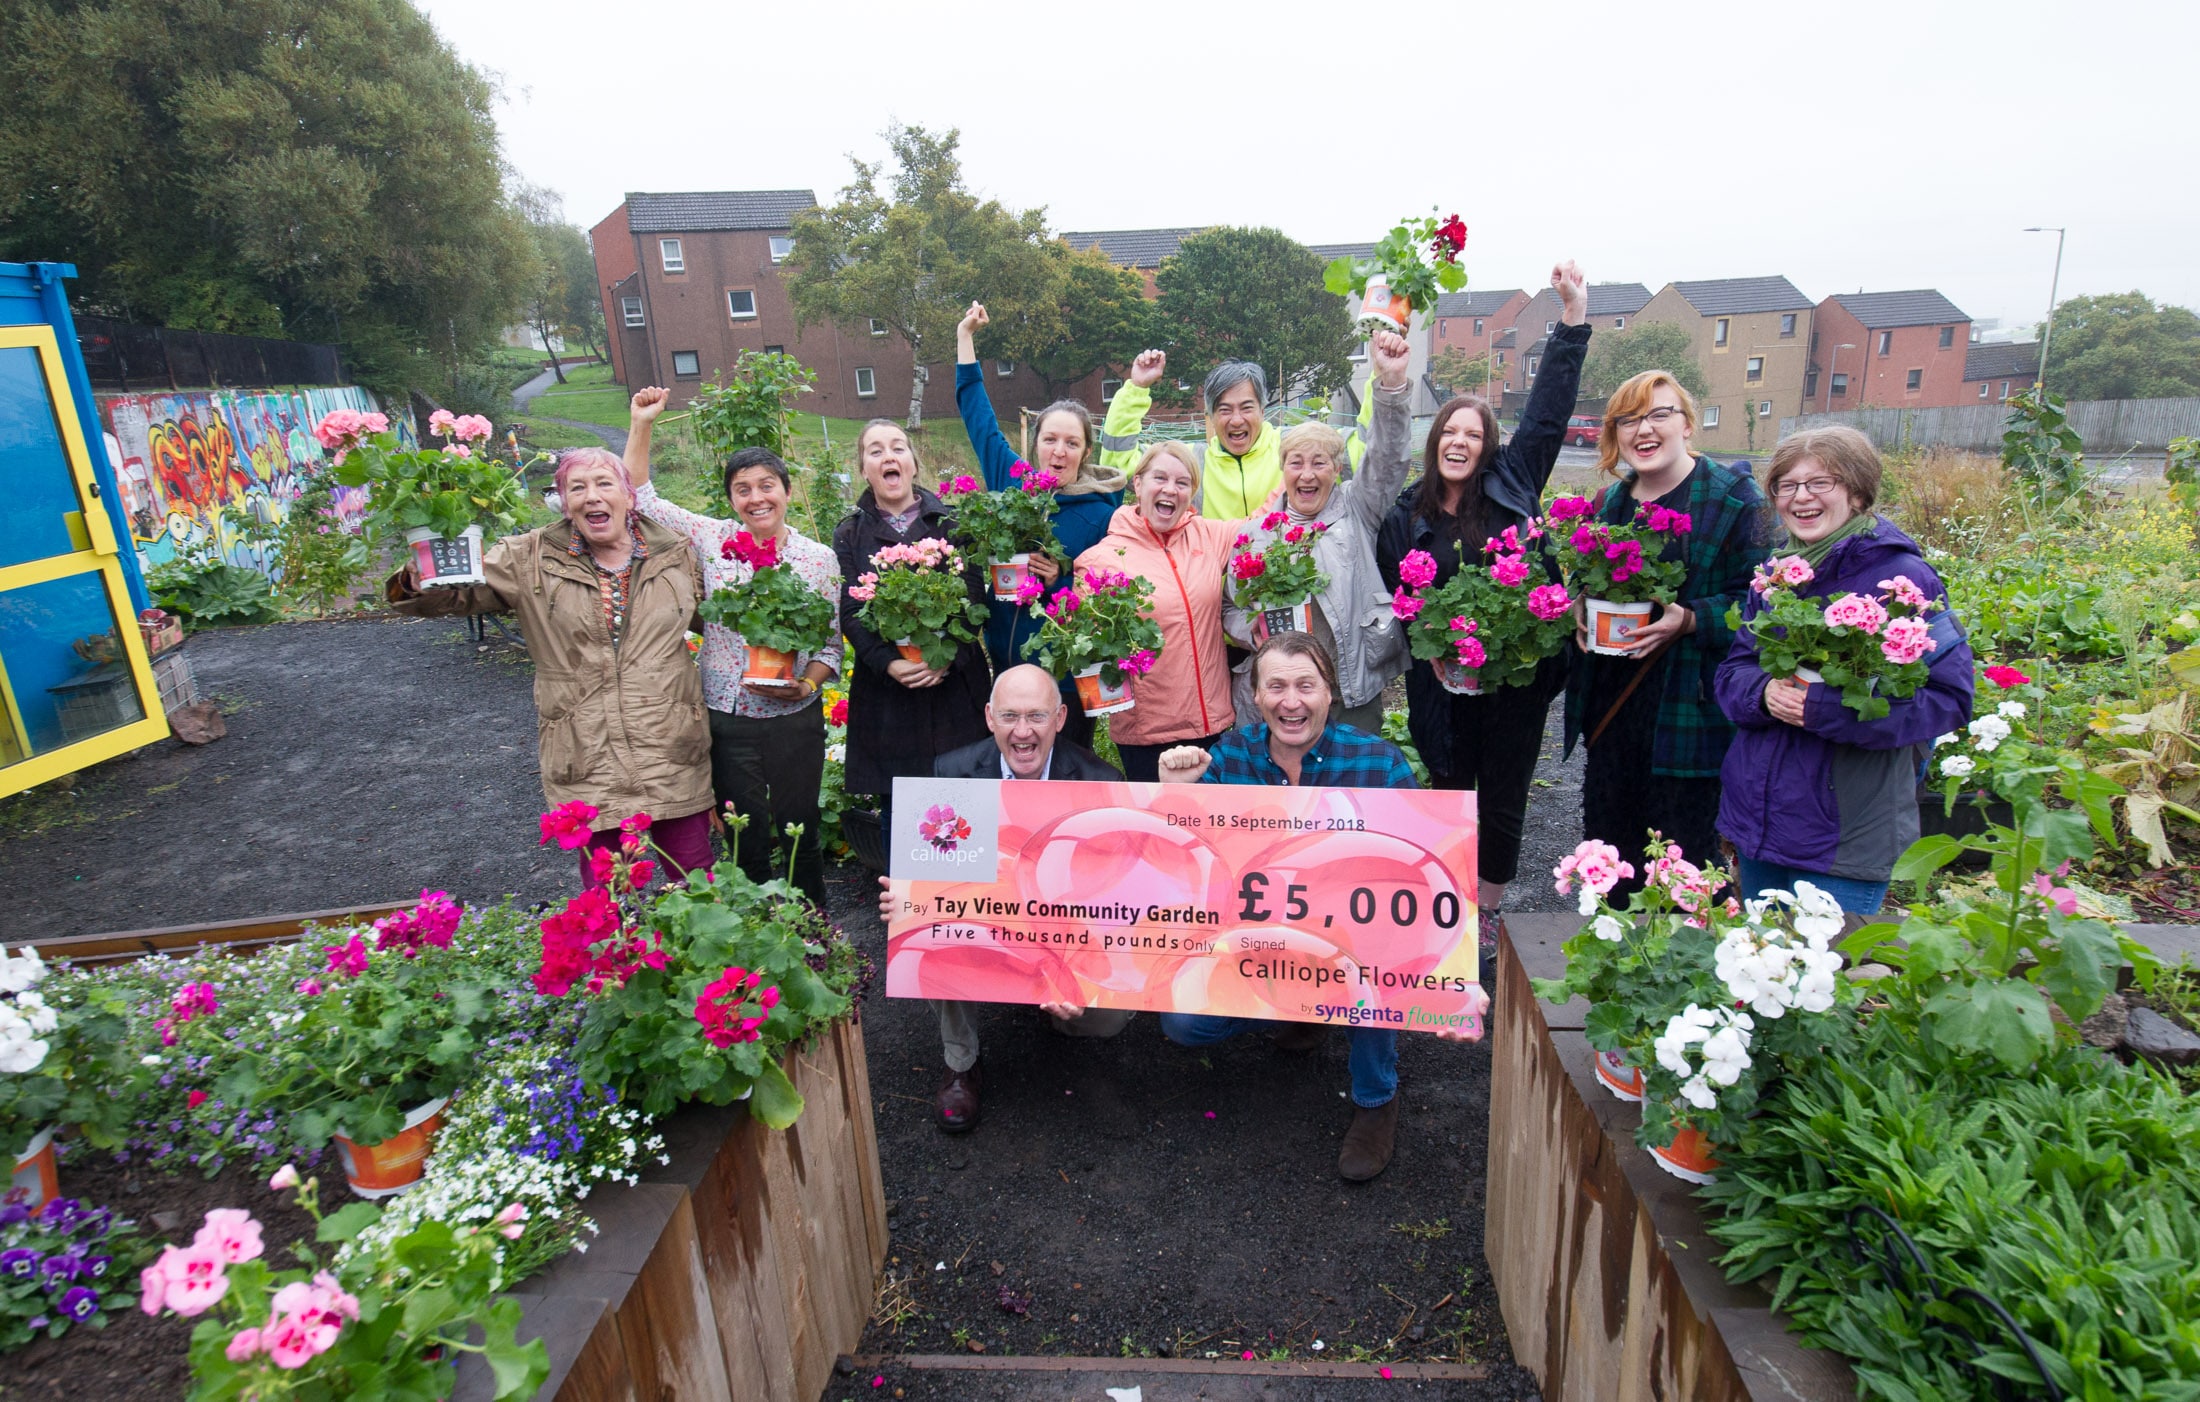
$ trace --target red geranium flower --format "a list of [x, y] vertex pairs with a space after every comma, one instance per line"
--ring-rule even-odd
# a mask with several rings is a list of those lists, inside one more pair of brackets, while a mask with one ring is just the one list
[[775, 537], [771, 541], [759, 542], [747, 530], [741, 530], [722, 546], [722, 558], [738, 559], [755, 570], [771, 567], [778, 563], [779, 539]]
[[1985, 677], [1999, 688], [2004, 690], [2030, 682], [2031, 678], [2016, 668], [2007, 666], [1998, 665], [1985, 669]]

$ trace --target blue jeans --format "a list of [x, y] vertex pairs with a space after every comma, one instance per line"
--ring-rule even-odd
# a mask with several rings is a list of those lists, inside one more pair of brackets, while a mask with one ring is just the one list
[[[1349, 1059], [1353, 1103], [1362, 1108], [1374, 1109], [1388, 1103], [1396, 1095], [1397, 1077], [1396, 1032], [1358, 1026], [1348, 1029]], [[1216, 1044], [1248, 1030], [1275, 1025], [1274, 1020], [1225, 1016], [1165, 1013], [1159, 1015], [1162, 1030], [1167, 1039], [1181, 1046], [1200, 1047]]]
[[1889, 888], [1889, 881], [1871, 882], [1819, 873], [1742, 856], [1739, 860], [1741, 893], [1744, 898], [1754, 898], [1765, 889], [1793, 890], [1796, 880], [1806, 881], [1832, 896], [1844, 912], [1869, 915], [1879, 911]]

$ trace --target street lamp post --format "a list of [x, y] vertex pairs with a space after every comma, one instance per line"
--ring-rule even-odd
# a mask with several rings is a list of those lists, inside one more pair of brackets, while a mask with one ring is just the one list
[[1830, 413], [1830, 403], [1834, 373], [1837, 368], [1839, 350], [1856, 348], [1855, 343], [1840, 343], [1834, 347], [1827, 373], [1826, 408], [1825, 412]]
[[2042, 395], [2046, 390], [2046, 373], [2054, 314], [2059, 292], [2059, 270], [2067, 231], [2065, 227], [2047, 226], [2028, 226], [2024, 232], [2055, 232], [2058, 236], [2057, 251], [2051, 283], [2050, 300], [2042, 337], [2036, 384]]

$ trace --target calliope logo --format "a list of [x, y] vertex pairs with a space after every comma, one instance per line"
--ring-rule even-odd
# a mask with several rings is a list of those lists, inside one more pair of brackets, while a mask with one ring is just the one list
[[927, 808], [924, 819], [919, 825], [919, 834], [940, 854], [954, 853], [961, 842], [972, 836], [972, 828], [967, 820], [959, 816], [951, 804], [938, 804]]

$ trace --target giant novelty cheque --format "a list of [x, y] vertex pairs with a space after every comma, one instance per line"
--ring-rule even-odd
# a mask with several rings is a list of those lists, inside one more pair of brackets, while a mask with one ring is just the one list
[[895, 780], [887, 974], [889, 996], [1157, 1010], [1386, 1027], [1401, 1031], [1480, 1030], [1477, 998], [1476, 831], [1473, 793], [1451, 791], [904, 778]]

